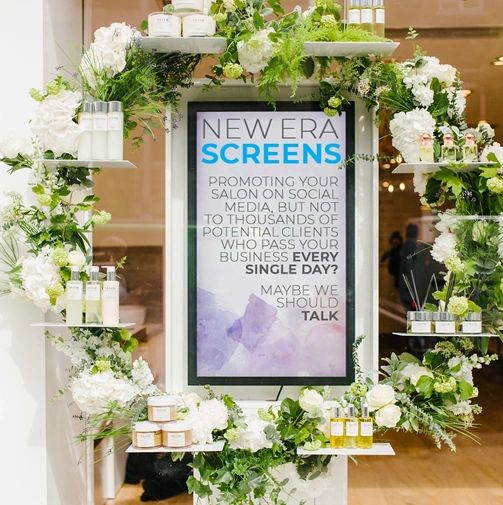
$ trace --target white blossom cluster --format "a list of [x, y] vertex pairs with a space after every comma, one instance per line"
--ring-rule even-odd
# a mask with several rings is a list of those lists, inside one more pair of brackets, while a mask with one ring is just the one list
[[274, 52], [274, 46], [272, 42], [269, 38], [270, 28], [256, 33], [247, 41], [239, 41], [237, 44], [238, 56], [241, 66], [247, 71], [251, 73], [256, 73], [262, 71], [267, 65]]

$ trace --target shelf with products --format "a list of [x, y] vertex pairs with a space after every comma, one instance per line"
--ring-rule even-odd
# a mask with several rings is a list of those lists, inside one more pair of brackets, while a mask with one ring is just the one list
[[390, 443], [374, 443], [371, 448], [366, 449], [360, 448], [336, 448], [326, 447], [315, 450], [308, 450], [304, 448], [297, 448], [297, 455], [302, 456], [322, 455], [325, 456], [392, 456], [396, 454]]
[[169, 53], [204, 54], [208, 55], [215, 54], [221, 54], [225, 52], [227, 48], [227, 40], [222, 37], [139, 37], [137, 40], [142, 48], [148, 51], [163, 53]]
[[132, 445], [125, 451], [128, 453], [187, 453], [210, 452], [220, 452], [224, 449], [225, 441], [221, 440], [208, 444], [194, 444], [189, 446], [176, 448], [159, 447], [151, 448], [137, 448]]
[[427, 163], [419, 162], [417, 163], [403, 163], [393, 170], [392, 174], [404, 174], [427, 173], [434, 173], [445, 167], [458, 172], [469, 172], [477, 169], [483, 166], [493, 166], [497, 164], [490, 162], [457, 162], [457, 164], [452, 166], [447, 162], [443, 162]]
[[348, 57], [346, 58], [367, 56], [371, 55], [385, 57], [391, 56], [399, 46], [399, 42], [326, 42], [323, 41], [319, 42], [304, 42], [304, 53], [309, 56], [315, 56], [320, 57], [324, 56], [333, 57]]
[[415, 333], [399, 332], [393, 332], [393, 335], [399, 336], [420, 337], [431, 337], [446, 338], [444, 337], [451, 338], [456, 337], [483, 338], [487, 338], [500, 337], [496, 334], [486, 333], [471, 334], [458, 332], [454, 333], [421, 333], [413, 332]]
[[42, 162], [48, 168], [77, 168], [100, 169], [131, 169], [138, 168], [134, 164], [127, 160], [75, 160], [53, 159], [39, 159], [38, 162]]
[[84, 323], [80, 324], [70, 324], [58, 322], [44, 322], [40, 323], [33, 323], [29, 326], [36, 327], [61, 328], [109, 328], [113, 329], [117, 328], [122, 329], [126, 329], [134, 327], [136, 323], [119, 323], [114, 325], [94, 324], [88, 324]]

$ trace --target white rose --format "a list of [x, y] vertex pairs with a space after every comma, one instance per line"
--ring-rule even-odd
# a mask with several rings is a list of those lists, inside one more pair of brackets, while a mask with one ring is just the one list
[[443, 233], [446, 232], [451, 232], [456, 224], [460, 220], [450, 209], [442, 213], [437, 216], [439, 220], [435, 225], [435, 227], [438, 231]]
[[208, 400], [206, 400], [200, 403], [199, 408], [199, 415], [206, 419], [212, 426], [212, 430], [222, 430], [227, 428], [228, 420], [228, 412], [227, 408], [223, 402], [215, 398]]
[[453, 233], [447, 232], [442, 233], [436, 238], [431, 250], [431, 254], [434, 259], [439, 262], [443, 263], [450, 257], [456, 253], [456, 244], [457, 242], [456, 237]]
[[390, 404], [382, 407], [376, 412], [375, 417], [375, 421], [378, 426], [390, 428], [394, 428], [400, 420], [401, 414], [401, 410], [398, 406]]
[[270, 29], [266, 30], [262, 30], [256, 33], [247, 41], [239, 41], [237, 45], [238, 55], [239, 61], [242, 67], [247, 71], [252, 73], [256, 73], [264, 69], [267, 65], [274, 52], [274, 45], [268, 36], [271, 31]]
[[72, 250], [68, 255], [68, 262], [70, 266], [81, 267], [86, 263], [86, 258], [84, 254], [79, 250]]
[[17, 154], [30, 155], [33, 153], [33, 146], [29, 140], [25, 138], [21, 137], [13, 136], [6, 136], [0, 138], [0, 158], [15, 158], [19, 155]]
[[316, 412], [320, 410], [323, 404], [323, 399], [322, 395], [313, 389], [308, 388], [303, 390], [299, 398], [299, 403], [301, 408], [305, 411], [309, 413]]
[[382, 384], [377, 384], [368, 391], [366, 395], [366, 399], [370, 410], [373, 411], [378, 409], [384, 406], [395, 402], [395, 393], [392, 387], [388, 385]]
[[255, 452], [264, 448], [272, 448], [273, 442], [267, 439], [264, 429], [270, 424], [258, 418], [250, 418], [247, 422], [246, 428], [240, 428], [238, 431], [239, 435], [237, 440], [230, 443], [230, 446], [235, 449], [246, 449]]
[[417, 383], [422, 376], [425, 376], [433, 378], [433, 373], [425, 367], [421, 366], [416, 363], [410, 363], [402, 370], [401, 375], [405, 378], [409, 379], [412, 385], [416, 386]]

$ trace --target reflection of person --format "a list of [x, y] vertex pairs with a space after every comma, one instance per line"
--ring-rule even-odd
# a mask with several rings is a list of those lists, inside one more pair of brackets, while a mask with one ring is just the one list
[[402, 275], [406, 275], [411, 282], [412, 275], [417, 283], [423, 277], [422, 262], [418, 254], [418, 244], [417, 240], [418, 236], [418, 226], [414, 224], [409, 224], [406, 228], [406, 234], [405, 241], [402, 246], [400, 253], [399, 288], [401, 301], [408, 310], [416, 310], [420, 307], [416, 307], [410, 295]]
[[394, 278], [394, 284], [395, 288], [399, 289], [400, 277], [400, 271], [401, 251], [403, 240], [401, 235], [399, 231], [394, 231], [391, 235], [389, 239], [390, 249], [383, 254], [380, 260], [380, 263], [383, 264], [387, 261], [388, 265], [388, 271], [390, 275]]

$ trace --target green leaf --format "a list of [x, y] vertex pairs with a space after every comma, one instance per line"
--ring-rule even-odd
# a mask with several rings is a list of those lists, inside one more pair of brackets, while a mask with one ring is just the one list
[[411, 363], [420, 364], [421, 362], [418, 358], [409, 353], [405, 352], [400, 355], [400, 360], [405, 363]]
[[463, 380], [461, 380], [458, 385], [460, 396], [461, 401], [469, 400], [469, 399], [473, 397], [473, 386], [467, 382]]
[[416, 390], [422, 394], [425, 398], [430, 398], [432, 394], [433, 390], [433, 385], [434, 381], [431, 377], [427, 376], [421, 376], [418, 381], [416, 385]]
[[40, 184], [37, 184], [32, 187], [32, 191], [34, 194], [41, 195], [45, 193], [45, 191], [44, 187]]

